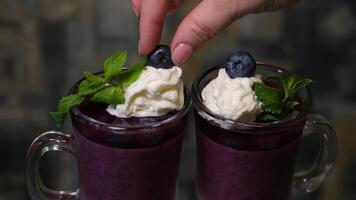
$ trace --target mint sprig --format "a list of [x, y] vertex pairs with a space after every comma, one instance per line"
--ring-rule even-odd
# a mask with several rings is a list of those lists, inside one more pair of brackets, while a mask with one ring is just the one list
[[50, 114], [52, 118], [55, 122], [58, 127], [62, 126], [68, 113], [71, 107], [78, 105], [84, 101], [84, 98], [78, 95], [69, 95], [61, 98], [58, 105], [58, 111], [56, 112], [50, 112]]
[[106, 87], [106, 83], [105, 79], [99, 76], [97, 76], [89, 72], [83, 72], [84, 75], [86, 79], [81, 82], [78, 88], [78, 92], [77, 95], [82, 96], [90, 95]]
[[299, 103], [296, 98], [296, 93], [303, 88], [308, 86], [312, 84], [312, 80], [308, 79], [301, 79], [296, 76], [285, 76], [277, 77], [273, 76], [266, 79], [268, 80], [275, 81], [281, 87], [271, 87], [263, 83], [256, 82], [253, 86], [253, 89], [259, 101], [262, 102], [262, 108], [263, 112], [258, 116], [257, 121], [275, 121], [283, 119], [290, 115], [295, 116], [298, 114], [296, 107]]
[[122, 70], [127, 58], [127, 50], [122, 52], [118, 52], [114, 54], [104, 61], [104, 75], [102, 76], [95, 75], [89, 72], [83, 72], [85, 79], [79, 84], [77, 93], [62, 97], [58, 103], [58, 107], [56, 112], [50, 112], [51, 117], [56, 122], [57, 127], [61, 127], [64, 123], [67, 115], [70, 109], [74, 106], [81, 104], [84, 100], [88, 100], [93, 102], [97, 102], [109, 104], [121, 104], [125, 102], [124, 89], [129, 86], [139, 78], [141, 73], [145, 68], [147, 64], [147, 60], [145, 58], [138, 63], [126, 70]]
[[125, 71], [121, 71], [123, 72], [117, 76], [116, 79], [122, 86], [123, 87], [127, 87], [137, 80], [139, 77], [141, 73], [145, 68], [147, 65], [147, 59], [144, 59], [139, 62]]
[[127, 56], [127, 51], [123, 51], [125, 52], [118, 52], [114, 54], [104, 61], [104, 76], [106, 80], [107, 80], [114, 76], [119, 74], [121, 72], [122, 68], [125, 63]]
[[103, 89], [97, 92], [92, 96], [90, 100], [93, 102], [105, 103], [108, 104], [121, 104], [125, 102], [124, 91], [118, 86], [109, 86], [111, 87], [106, 87]]

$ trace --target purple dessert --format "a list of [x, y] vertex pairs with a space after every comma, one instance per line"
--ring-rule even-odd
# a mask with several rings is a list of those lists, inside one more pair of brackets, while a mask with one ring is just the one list
[[[107, 200], [176, 200], [176, 195], [180, 156], [184, 127], [191, 102], [189, 91], [185, 88], [182, 79], [182, 69], [174, 65], [170, 58], [170, 48], [165, 45], [159, 45], [148, 57], [130, 67], [126, 66], [127, 51], [116, 52], [103, 62], [104, 71], [100, 73], [83, 72], [84, 77], [73, 86], [68, 94], [60, 99], [56, 111], [49, 113], [59, 129], [62, 126], [70, 113], [73, 130], [70, 135], [57, 131], [46, 132], [37, 137], [29, 149], [27, 157], [26, 176], [29, 193], [33, 199], [54, 199]], [[38, 164], [41, 156], [48, 151], [63, 151], [75, 155], [78, 163], [79, 185], [78, 191], [74, 192], [52, 190], [47, 188], [40, 180], [38, 170]]]
[[147, 57], [148, 63], [145, 59], [133, 66], [125, 69], [123, 65], [127, 56], [127, 52], [119, 52], [114, 54], [105, 61], [103, 74], [92, 74], [88, 72], [84, 72], [85, 77], [71, 90], [70, 94], [60, 100], [58, 112], [52, 113], [53, 118], [61, 124], [67, 108], [71, 108], [70, 112], [73, 126], [73, 141], [78, 162], [79, 180], [79, 200], [174, 200], [176, 196], [178, 171], [184, 127], [190, 104], [190, 96], [181, 79], [182, 70], [171, 62], [169, 48], [164, 45], [160, 45]]
[[196, 121], [198, 158], [197, 163], [197, 192], [201, 200], [286, 200], [289, 196], [293, 175], [294, 165], [299, 139], [302, 131], [304, 120], [289, 125], [291, 127], [276, 128], [265, 131], [256, 129], [254, 130], [249, 130], [249, 133], [239, 130], [227, 130], [221, 128], [213, 122], [209, 122], [196, 113], [195, 116]]
[[[282, 89], [272, 87], [281, 87], [281, 83], [276, 85], [275, 79], [279, 80], [290, 73], [281, 69], [262, 64], [255, 67], [255, 62], [247, 52], [240, 52], [230, 56], [223, 67], [219, 66], [210, 69], [195, 81], [192, 90], [193, 100], [195, 107], [195, 112], [197, 147], [197, 194], [200, 200], [287, 200], [290, 195], [294, 171], [294, 167], [299, 141], [302, 135], [306, 119], [305, 110], [309, 102], [308, 91], [304, 89], [291, 98], [285, 98], [285, 106], [283, 102]], [[266, 76], [283, 77], [265, 80]], [[298, 82], [293, 76], [290, 80]], [[286, 108], [287, 104], [292, 106]]]
[[[189, 104], [189, 96], [186, 96], [186, 101], [183, 109], [179, 111], [171, 112], [165, 115], [157, 117], [125, 118], [119, 118], [108, 114], [105, 110], [108, 105], [89, 102], [82, 103], [78, 108], [72, 109], [71, 115], [74, 132], [73, 134], [76, 153], [78, 160], [79, 182], [79, 198], [85, 200], [96, 200], [100, 199], [115, 200], [155, 200], [159, 199], [174, 200], [176, 195], [179, 164], [184, 125]], [[189, 95], [188, 90], [184, 94]]]

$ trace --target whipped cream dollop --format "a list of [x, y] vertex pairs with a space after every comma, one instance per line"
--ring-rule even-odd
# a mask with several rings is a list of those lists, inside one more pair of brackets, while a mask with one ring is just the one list
[[258, 76], [247, 78], [249, 77], [239, 78], [230, 78], [224, 69], [220, 69], [217, 78], [208, 83], [202, 92], [202, 96], [203, 102], [207, 108], [216, 114], [224, 117], [229, 119], [236, 120], [243, 122], [251, 122], [255, 121], [256, 117], [262, 112], [262, 103], [258, 101], [255, 93], [252, 88], [254, 82], [263, 82]]
[[126, 88], [124, 88], [125, 94], [125, 104], [109, 105], [106, 111], [113, 115], [123, 118], [136, 117], [141, 117], [160, 116], [172, 111], [182, 109], [184, 102], [184, 87], [182, 79], [181, 81], [182, 72], [181, 68], [174, 66], [169, 69], [155, 68], [148, 65], [140, 75], [139, 79]]

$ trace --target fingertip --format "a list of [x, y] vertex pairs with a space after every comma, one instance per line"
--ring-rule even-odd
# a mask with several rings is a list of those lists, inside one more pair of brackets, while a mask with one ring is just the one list
[[138, 49], [140, 55], [146, 55], [150, 53], [158, 44], [160, 42], [163, 26], [164, 21], [167, 14], [170, 1], [154, 0], [148, 1], [142, 1], [140, 13], [139, 28], [139, 36], [140, 34]]
[[141, 0], [132, 0], [131, 3], [132, 8], [136, 16], [138, 17], [140, 16], [141, 4], [142, 3]]
[[135, 7], [135, 6], [132, 5], [132, 8], [137, 18], [138, 17], [139, 19], [139, 13]]
[[138, 46], [138, 52], [140, 56], [146, 55], [150, 53], [159, 43], [160, 39], [160, 34], [158, 33], [151, 35], [151, 37], [147, 37], [143, 36], [143, 37], [139, 39]]

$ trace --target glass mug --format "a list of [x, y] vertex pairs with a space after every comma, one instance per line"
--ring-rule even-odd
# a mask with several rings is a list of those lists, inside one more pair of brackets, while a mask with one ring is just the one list
[[[215, 79], [221, 66], [218, 66], [210, 69], [197, 78], [192, 87], [192, 97], [195, 109], [197, 148], [197, 177], [196, 190], [200, 200], [243, 200], [247, 199], [260, 200], [285, 200], [291, 197], [291, 194], [312, 191], [317, 189], [331, 171], [336, 159], [337, 149], [336, 136], [334, 130], [326, 119], [320, 115], [307, 113], [312, 101], [307, 87], [298, 93], [302, 107], [297, 118], [267, 123], [244, 123], [226, 119], [213, 113], [203, 105], [201, 95], [202, 89], [213, 79]], [[294, 168], [299, 142], [304, 137], [313, 134], [321, 134], [321, 148], [313, 168], [309, 171], [295, 172]], [[289, 75], [293, 73], [278, 67], [261, 63], [257, 63], [256, 73], [265, 76], [273, 75], [274, 76]]]
[[[179, 111], [167, 117], [160, 117], [159, 121], [140, 121], [140, 120], [114, 124], [99, 121], [89, 116], [76, 107], [71, 109], [70, 114], [74, 133], [70, 134], [54, 131], [50, 131], [42, 134], [35, 139], [28, 151], [26, 159], [26, 178], [28, 191], [32, 199], [66, 199], [97, 200], [101, 199], [110, 200], [136, 200], [140, 199], [151, 200], [163, 199], [168, 200], [176, 199], [178, 173], [184, 127], [191, 102], [189, 91], [186, 87], [184, 90], [185, 100], [183, 108]], [[43, 184], [39, 175], [38, 164], [41, 157], [49, 151], [60, 151], [70, 153], [76, 156], [79, 175], [79, 189], [73, 192], [52, 190]], [[72, 87], [70, 94], [77, 88]]]

